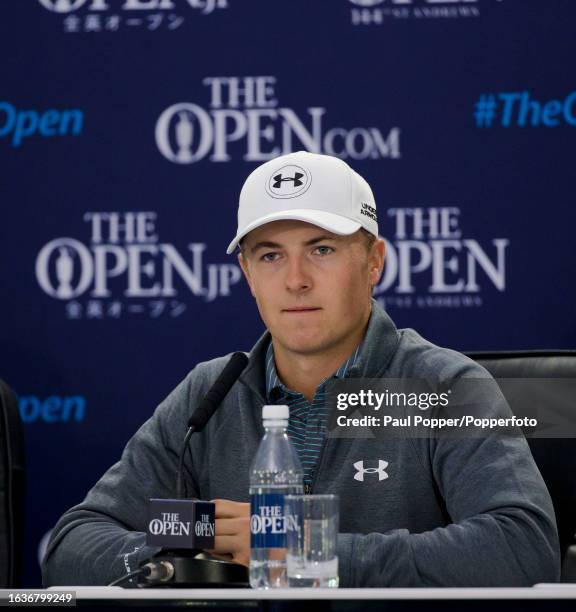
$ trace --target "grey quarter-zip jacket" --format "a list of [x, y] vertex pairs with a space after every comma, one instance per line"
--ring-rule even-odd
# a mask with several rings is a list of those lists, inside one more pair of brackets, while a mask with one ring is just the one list
[[[434, 437], [413, 439], [326, 438], [314, 478], [312, 493], [334, 493], [340, 495], [339, 573], [341, 587], [408, 587], [529, 586], [539, 582], [554, 582], [560, 578], [560, 555], [555, 519], [550, 497], [524, 437], [487, 436], [469, 438]], [[230, 355], [198, 364], [131, 438], [121, 457], [90, 490], [83, 502], [67, 511], [54, 528], [43, 564], [43, 585], [105, 585], [135, 569], [160, 550], [146, 545], [147, 502], [151, 498], [174, 498], [177, 462], [190, 414], [218, 376]], [[264, 356], [270, 337], [266, 332], [250, 352], [248, 365], [202, 433], [194, 434], [185, 466], [190, 496], [206, 500], [222, 498], [242, 502], [249, 502], [249, 468], [263, 433], [260, 410], [265, 401]], [[488, 372], [462, 354], [434, 345], [410, 329], [399, 330], [374, 300], [362, 354], [347, 376], [359, 378], [424, 378], [442, 386], [464, 378], [489, 378]], [[504, 401], [494, 401], [493, 416], [506, 417], [512, 415]], [[355, 477], [358, 461], [372, 468], [361, 481]], [[372, 472], [384, 460], [387, 477], [382, 479]]]

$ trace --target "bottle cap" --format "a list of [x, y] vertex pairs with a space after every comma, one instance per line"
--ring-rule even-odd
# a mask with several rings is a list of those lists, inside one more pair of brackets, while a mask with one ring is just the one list
[[263, 405], [262, 416], [263, 420], [283, 420], [288, 421], [289, 417], [289, 407], [286, 405]]

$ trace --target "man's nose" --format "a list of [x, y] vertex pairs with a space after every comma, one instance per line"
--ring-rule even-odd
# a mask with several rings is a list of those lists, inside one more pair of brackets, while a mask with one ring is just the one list
[[286, 276], [285, 281], [287, 289], [292, 292], [301, 292], [310, 289], [312, 285], [312, 280], [306, 263], [304, 259], [300, 257], [294, 257], [289, 259], [286, 269]]

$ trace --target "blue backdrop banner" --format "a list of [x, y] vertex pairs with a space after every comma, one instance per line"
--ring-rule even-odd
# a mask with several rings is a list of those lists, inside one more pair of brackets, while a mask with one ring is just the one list
[[117, 460], [131, 434], [196, 363], [236, 350], [249, 350], [264, 329], [235, 257], [224, 253], [236, 230], [237, 199], [243, 180], [257, 165], [280, 154], [303, 149], [342, 157], [371, 183], [379, 209], [380, 231], [388, 245], [387, 265], [375, 295], [400, 327], [413, 327], [433, 342], [460, 350], [572, 348], [576, 345], [575, 268], [574, 146], [576, 142], [576, 79], [574, 75], [576, 3], [557, 0], [197, 0], [4, 0], [0, 9], [0, 155], [2, 159], [0, 245], [2, 376], [17, 392], [25, 428], [28, 461], [26, 586], [40, 584], [38, 561], [52, 525], [67, 508], [80, 501], [104, 470]]

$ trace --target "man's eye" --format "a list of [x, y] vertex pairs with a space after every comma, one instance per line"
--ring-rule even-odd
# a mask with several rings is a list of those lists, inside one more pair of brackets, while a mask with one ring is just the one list
[[262, 262], [263, 261], [268, 262], [272, 262], [276, 260], [278, 256], [278, 253], [272, 252], [268, 252], [270, 253], [266, 253], [260, 258]]
[[333, 252], [335, 250], [331, 247], [327, 246], [318, 246], [315, 250], [316, 253], [322, 256], [327, 255]]

